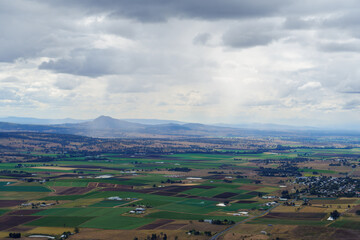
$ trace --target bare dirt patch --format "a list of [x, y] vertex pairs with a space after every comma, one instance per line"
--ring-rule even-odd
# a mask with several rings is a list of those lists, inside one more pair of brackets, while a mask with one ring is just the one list
[[152, 194], [164, 196], [173, 196], [177, 194], [177, 193], [163, 191], [160, 191], [156, 192], [152, 193]]
[[223, 198], [225, 199], [233, 197], [239, 194], [231, 192], [230, 192], [226, 192], [219, 194], [213, 197], [216, 198]]
[[42, 211], [44, 210], [33, 209], [29, 209], [31, 210], [20, 210], [14, 211], [9, 213], [8, 215], [15, 215], [20, 216], [27, 215], [31, 215], [35, 213], [37, 213]]
[[173, 224], [168, 224], [164, 226], [161, 226], [160, 229], [169, 230], [177, 230], [189, 224], [179, 224], [175, 223]]
[[11, 207], [19, 205], [26, 202], [26, 200], [0, 200], [0, 207]]
[[150, 224], [145, 225], [137, 229], [140, 230], [151, 230], [159, 227], [169, 223], [174, 222], [174, 220], [162, 219], [160, 219]]
[[40, 216], [14, 216], [6, 215], [1, 217], [0, 218], [0, 231], [8, 229], [25, 223], [35, 220], [40, 218]]
[[88, 192], [92, 190], [94, 188], [82, 187], [63, 187], [57, 188], [59, 187], [53, 187], [58, 195], [80, 195]]
[[357, 210], [360, 210], [360, 205], [358, 205], [356, 206], [349, 211], [349, 213], [356, 213]]

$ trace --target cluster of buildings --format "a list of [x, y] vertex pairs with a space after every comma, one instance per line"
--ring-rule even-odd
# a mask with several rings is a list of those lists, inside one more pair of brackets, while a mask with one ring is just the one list
[[360, 180], [349, 177], [331, 177], [322, 176], [318, 177], [300, 177], [296, 178], [295, 183], [301, 184], [307, 187], [301, 191], [311, 195], [315, 195], [321, 197], [360, 197]]

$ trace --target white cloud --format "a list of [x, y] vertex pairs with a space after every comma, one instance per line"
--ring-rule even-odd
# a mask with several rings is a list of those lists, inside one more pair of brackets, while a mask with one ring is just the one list
[[194, 121], [223, 122], [254, 121], [292, 123], [296, 118], [299, 124], [312, 121], [319, 124], [324, 120], [344, 123], [349, 119], [357, 119], [360, 115], [351, 109], [357, 108], [360, 89], [358, 64], [360, 60], [359, 41], [359, 3], [349, 0], [337, 1], [271, 1], [267, 3], [260, 1], [207, 1], [206, 5], [199, 1], [177, 1], [160, 4], [159, 0], [147, 8], [132, 1], [69, 1], [44, 2], [15, 0], [0, 2], [0, 90], [1, 94], [0, 109], [3, 115], [19, 115], [39, 117], [60, 117], [89, 118], [104, 114], [116, 117], [162, 118]]

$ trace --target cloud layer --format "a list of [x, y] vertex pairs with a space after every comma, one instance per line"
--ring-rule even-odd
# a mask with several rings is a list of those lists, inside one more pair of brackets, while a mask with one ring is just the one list
[[0, 2], [0, 110], [3, 116], [13, 115], [54, 118], [67, 117], [88, 119], [103, 114], [121, 118], [160, 118], [202, 122], [220, 122], [239, 123], [252, 121], [323, 126], [354, 124], [359, 116], [360, 86], [358, 64], [360, 60], [360, 3], [352, 0], [336, 1], [299, 1], [277, 0], [273, 1], [205, 0], [195, 1], [149, 0], [59, 1], [16, 0]]

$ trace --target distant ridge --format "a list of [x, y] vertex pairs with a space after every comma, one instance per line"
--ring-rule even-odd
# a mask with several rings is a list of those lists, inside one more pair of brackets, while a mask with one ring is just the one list
[[15, 117], [11, 116], [9, 117], [0, 118], [0, 122], [4, 122], [20, 124], [28, 124], [47, 125], [56, 124], [75, 123], [79, 123], [84, 122], [89, 120], [79, 120], [70, 118], [58, 119], [47, 119], [33, 118], [19, 117]]
[[[7, 122], [0, 122], [0, 131], [5, 132], [19, 132], [23, 131], [30, 132], [39, 132], [65, 134], [71, 134], [91, 137], [110, 138], [133, 138], [131, 137], [142, 138], [183, 137], [233, 137], [256, 136], [268, 137], [279, 136], [296, 136], [300, 135], [304, 136], [319, 135], [344, 136], [344, 134], [348, 136], [360, 136], [360, 132], [356, 131], [342, 130], [327, 130], [303, 127], [298, 128], [289, 126], [275, 125], [271, 129], [265, 128], [267, 127], [256, 129], [256, 125], [252, 125], [253, 128], [239, 127], [242, 125], [224, 125], [220, 126], [195, 123], [178, 123], [173, 121], [149, 119], [145, 120], [143, 119], [138, 122], [132, 122], [120, 119], [116, 119], [109, 116], [101, 116], [95, 119], [86, 121], [70, 119], [54, 120], [43, 119], [23, 118], [10, 117], [0, 119], [1, 120], [14, 120], [24, 122], [28, 122], [28, 124], [23, 124]], [[58, 124], [49, 124], [57, 121], [66, 122]], [[45, 121], [48, 124], [38, 124]], [[151, 124], [145, 124], [148, 120]], [[162, 124], [154, 124], [157, 122]]]

